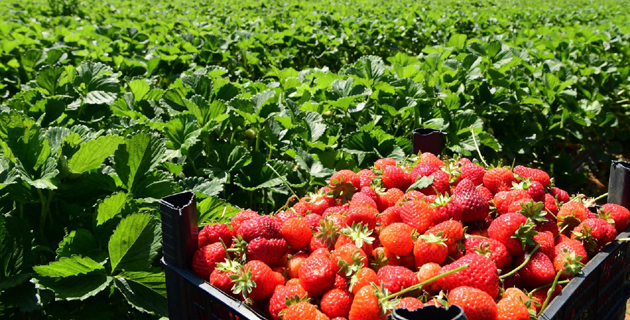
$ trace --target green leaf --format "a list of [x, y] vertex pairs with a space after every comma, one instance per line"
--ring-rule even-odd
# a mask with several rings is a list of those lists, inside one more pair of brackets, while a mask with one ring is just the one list
[[115, 153], [114, 160], [115, 161], [114, 168], [123, 183], [129, 191], [134, 190], [135, 185], [142, 179], [142, 175], [152, 171], [156, 167], [163, 161], [166, 150], [164, 143], [157, 134], [139, 133], [126, 140], [126, 144], [121, 144]]
[[73, 254], [74, 255], [86, 256], [91, 253], [97, 249], [96, 240], [92, 234], [92, 233], [87, 230], [83, 229], [77, 229], [79, 230], [74, 230], [65, 236], [63, 240], [59, 243], [59, 247], [56, 252], [57, 252], [57, 257], [66, 257], [70, 258]]
[[198, 204], [198, 219], [199, 225], [203, 225], [208, 224], [212, 222], [220, 222], [225, 223], [230, 221], [231, 217], [235, 216], [238, 213], [239, 209], [220, 199], [211, 196], [205, 199]]
[[466, 43], [467, 37], [466, 35], [462, 34], [453, 34], [447, 43], [447, 46], [456, 48], [457, 49], [463, 49]]
[[127, 194], [123, 192], [118, 192], [105, 199], [98, 205], [97, 210], [97, 216], [96, 218], [97, 226], [101, 225], [113, 218], [120, 215], [124, 208], [127, 201]]
[[39, 126], [32, 120], [15, 111], [0, 114], [0, 145], [4, 153], [4, 156], [14, 163], [18, 163], [17, 158], [25, 170], [31, 174], [45, 163], [50, 154], [50, 145], [44, 133]]
[[125, 297], [130, 304], [135, 308], [141, 311], [159, 315], [166, 316], [168, 312], [166, 294], [166, 285], [164, 273], [138, 272], [124, 272], [115, 278], [115, 285]]
[[82, 257], [75, 255], [68, 257], [63, 257], [57, 261], [53, 261], [47, 265], [34, 266], [33, 269], [39, 276], [53, 278], [62, 278], [95, 273], [105, 273], [105, 268], [95, 261], [88, 257]]
[[104, 274], [90, 274], [86, 275], [83, 275], [60, 278], [38, 277], [31, 280], [38, 289], [45, 289], [53, 291], [56, 300], [66, 300], [70, 301], [75, 300], [84, 300], [97, 294], [107, 288], [112, 280], [112, 278]]
[[52, 96], [57, 94], [57, 89], [62, 75], [65, 70], [60, 67], [48, 67], [39, 71], [37, 75], [36, 82], [38, 86], [45, 90], [48, 95]]
[[80, 148], [72, 157], [68, 162], [68, 165], [71, 172], [76, 173], [81, 173], [95, 169], [97, 169], [104, 162], [106, 158], [114, 154], [120, 144], [124, 142], [123, 138], [115, 135], [108, 135], [83, 143]]
[[208, 162], [215, 170], [227, 172], [234, 172], [249, 165], [252, 161], [249, 151], [245, 147], [228, 144], [215, 145], [215, 146], [211, 151], [211, 156], [208, 157]]
[[139, 213], [128, 216], [121, 221], [111, 237], [108, 246], [112, 270], [140, 271], [145, 270], [150, 266], [153, 259], [157, 256], [161, 241], [161, 235], [159, 225], [152, 215], [145, 213]]
[[99, 62], [88, 62], [84, 61], [76, 70], [75, 86], [78, 87], [85, 86], [85, 91], [84, 102], [87, 104], [109, 104], [116, 100], [120, 91], [119, 81], [113, 73], [111, 68], [106, 65]]
[[170, 121], [164, 126], [164, 133], [168, 140], [166, 143], [166, 148], [174, 150], [179, 150], [186, 154], [188, 149], [196, 142], [198, 141], [198, 137], [202, 130], [198, 127], [196, 118], [191, 114], [179, 114]]
[[434, 181], [434, 177], [432, 176], [426, 176], [419, 179], [418, 180], [416, 176], [416, 180], [407, 190], [407, 192], [413, 190], [426, 188], [432, 185]]
[[135, 79], [137, 80], [134, 80], [129, 83], [129, 87], [134, 97], [134, 101], [137, 102], [143, 100], [143, 99], [150, 90], [151, 89], [149, 83], [145, 80], [139, 79]]
[[9, 216], [5, 217], [0, 214], [0, 281], [3, 283], [23, 272], [29, 272], [33, 262], [32, 244], [33, 238], [31, 229], [30, 229], [28, 220], [22, 218]]

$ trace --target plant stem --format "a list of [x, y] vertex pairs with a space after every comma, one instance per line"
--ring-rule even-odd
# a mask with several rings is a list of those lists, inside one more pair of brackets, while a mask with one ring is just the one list
[[609, 193], [604, 193], [606, 194], [603, 194], [598, 197], [593, 200], [596, 201], [597, 201], [609, 195], [607, 194]]
[[553, 283], [552, 284], [547, 293], [547, 296], [540, 310], [539, 315], [540, 316], [544, 311], [550, 301], [554, 291], [555, 291], [559, 278], [562, 273], [562, 270], [561, 270], [557, 272], [557, 273]]
[[481, 153], [477, 142], [475, 136], [474, 130], [472, 125], [471, 124], [470, 129], [472, 136], [474, 144], [482, 162], [483, 162], [486, 167], [490, 167], [489, 166], [483, 157]]
[[266, 164], [281, 180], [285, 185], [291, 192], [295, 197], [299, 198], [298, 196], [293, 190], [288, 183], [285, 178], [278, 173], [269, 163], [266, 163]]
[[40, 199], [41, 206], [40, 219], [40, 224], [39, 229], [41, 237], [45, 240], [46, 238], [44, 234], [44, 229], [47, 212], [46, 207], [46, 201], [42, 193], [41, 189], [36, 189], [39, 197]]
[[[530, 294], [539, 290], [550, 287], [553, 284], [551, 283], [544, 285], [534, 289], [529, 292]], [[561, 280], [563, 281], [558, 281], [557, 284], [566, 284], [570, 282], [572, 280]]]
[[469, 267], [471, 265], [467, 264], [464, 264], [464, 265], [439, 275], [431, 278], [413, 286], [411, 286], [400, 291], [389, 295], [383, 299], [388, 300], [420, 288], [423, 286], [448, 275], [458, 272]]
[[530, 261], [532, 255], [537, 251], [540, 246], [540, 244], [537, 244], [535, 248], [529, 253], [523, 263], [516, 268], [509, 272], [509, 273], [499, 276], [499, 279], [503, 279], [508, 277], [519, 271], [521, 269]]

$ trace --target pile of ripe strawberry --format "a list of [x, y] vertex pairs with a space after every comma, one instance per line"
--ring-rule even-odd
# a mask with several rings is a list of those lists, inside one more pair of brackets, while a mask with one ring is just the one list
[[240, 211], [231, 221], [231, 227], [224, 224], [206, 225], [199, 233], [199, 249], [194, 256], [192, 266], [194, 272], [227, 294], [242, 300], [276, 320], [335, 319], [363, 320], [382, 319], [396, 307], [413, 310], [428, 304], [439, 306], [459, 305], [470, 319], [529, 319], [536, 316], [589, 259], [630, 224], [630, 210], [614, 204], [605, 204], [597, 214], [591, 212], [579, 198], [571, 199], [565, 191], [553, 186], [548, 174], [541, 170], [522, 166], [485, 168], [466, 159], [440, 159], [431, 153], [423, 153], [412, 163], [399, 164], [393, 159], [379, 159], [370, 170], [342, 170], [332, 175], [329, 185], [272, 215], [261, 215], [251, 210]]

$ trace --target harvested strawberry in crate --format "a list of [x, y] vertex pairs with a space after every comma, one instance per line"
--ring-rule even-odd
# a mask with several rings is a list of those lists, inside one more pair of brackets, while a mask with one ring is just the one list
[[[328, 185], [301, 199], [284, 210], [273, 214], [243, 210], [234, 216], [230, 224], [214, 224], [203, 226], [194, 240], [198, 245], [190, 263], [195, 274], [260, 317], [268, 319], [383, 319], [396, 308], [419, 309], [426, 305], [455, 305], [461, 308], [468, 319], [528, 319], [535, 317], [550, 319], [545, 312], [555, 297], [565, 295], [565, 286], [574, 291], [575, 282], [585, 277], [582, 269], [603, 250], [617, 250], [616, 237], [630, 224], [630, 210], [610, 202], [596, 209], [586, 197], [569, 197], [565, 191], [554, 185], [548, 174], [541, 170], [520, 165], [513, 167], [488, 167], [466, 159], [442, 159], [430, 153], [423, 154], [401, 164], [393, 159], [378, 159], [372, 168], [359, 171], [342, 170], [332, 174]], [[616, 255], [625, 261], [627, 248]]]

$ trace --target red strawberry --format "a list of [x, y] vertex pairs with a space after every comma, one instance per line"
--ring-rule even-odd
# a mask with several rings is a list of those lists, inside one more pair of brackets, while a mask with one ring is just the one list
[[309, 213], [309, 209], [304, 201], [299, 201], [291, 207], [291, 211], [296, 212], [294, 213], [298, 216], [304, 216], [308, 214]]
[[379, 237], [381, 244], [395, 254], [399, 256], [403, 256], [412, 252], [414, 245], [414, 241], [412, 237], [414, 231], [412, 227], [404, 223], [394, 223], [381, 230]]
[[407, 268], [400, 266], [385, 266], [378, 270], [377, 276], [379, 280], [388, 291], [390, 293], [395, 293], [400, 291], [404, 288], [410, 287], [418, 283], [418, 280], [414, 272]]
[[330, 215], [335, 214], [343, 214], [348, 211], [349, 206], [347, 205], [340, 205], [342, 206], [338, 206], [330, 207], [323, 212], [322, 217], [326, 218], [327, 217]]
[[502, 191], [496, 194], [493, 199], [494, 204], [499, 214], [504, 214], [509, 212], [510, 205], [515, 202], [519, 200], [528, 200], [532, 198], [525, 190], [519, 189], [514, 190], [506, 191]]
[[237, 234], [241, 224], [246, 221], [255, 217], [259, 216], [257, 212], [247, 209], [249, 210], [242, 210], [237, 213], [231, 220], [232, 230], [233, 230], [233, 234]]
[[557, 203], [555, 199], [551, 194], [547, 193], [544, 198], [544, 205], [546, 212], [548, 212], [555, 216], [558, 212], [558, 207]]
[[381, 158], [383, 159], [378, 159], [374, 164], [374, 168], [377, 170], [382, 170], [387, 166], [396, 166], [397, 164], [396, 160], [392, 158]]
[[493, 221], [488, 229], [488, 233], [489, 237], [502, 243], [510, 253], [513, 256], [521, 255], [524, 251], [524, 244], [535, 244], [532, 237], [536, 234], [533, 223], [520, 213], [508, 213], [498, 217]]
[[554, 237], [555, 238], [559, 233], [559, 229], [557, 224], [554, 218], [552, 217], [541, 221], [537, 221], [535, 229], [540, 233], [541, 232], [545, 232], [547, 231], [552, 233]]
[[400, 215], [401, 207], [397, 206], [393, 206], [386, 209], [380, 214], [377, 217], [377, 226], [378, 224], [377, 230], [382, 230], [389, 225], [394, 224], [392, 223], [402, 222]]
[[487, 171], [484, 175], [483, 179], [483, 183], [489, 190], [495, 194], [501, 191], [509, 191], [512, 187], [512, 183], [517, 181], [513, 173], [509, 169], [505, 168], [497, 167], [499, 168], [493, 168]]
[[349, 289], [349, 279], [348, 279], [344, 276], [341, 275], [337, 273], [335, 277], [335, 283], [333, 288], [338, 289], [350, 290]]
[[467, 253], [475, 252], [486, 256], [495, 262], [497, 268], [502, 269], [512, 264], [512, 258], [504, 245], [498, 241], [492, 239], [484, 238], [469, 238], [464, 241], [465, 248]]
[[230, 247], [232, 243], [232, 239], [233, 235], [232, 230], [225, 224], [218, 224], [206, 225], [199, 233], [198, 238], [199, 248], [218, 242], [222, 240], [226, 247]]
[[292, 279], [300, 277], [299, 276], [299, 271], [301, 267], [301, 265], [306, 258], [308, 258], [308, 254], [307, 254], [303, 252], [299, 252], [297, 253], [292, 255], [290, 259], [287, 262], [287, 267], [288, 271], [287, 273], [288, 277]]
[[432, 235], [432, 234], [420, 236], [416, 241], [413, 248], [413, 252], [415, 259], [416, 266], [421, 266], [428, 262], [432, 262], [442, 264], [446, 258], [448, 254], [448, 248], [439, 232], [438, 235]]
[[363, 207], [368, 206], [375, 209], [377, 208], [377, 205], [374, 199], [367, 194], [359, 192], [360, 193], [356, 193], [352, 196], [351, 201], [349, 205], [349, 209], [351, 209], [355, 207]]
[[383, 211], [390, 207], [394, 206], [404, 195], [403, 191], [399, 189], [395, 188], [392, 188], [383, 193], [377, 193], [377, 197], [376, 202], [379, 212]]
[[290, 305], [287, 309], [285, 313], [282, 318], [284, 320], [303, 320], [307, 319], [320, 320], [329, 320], [329, 318], [320, 311], [318, 310], [316, 306], [305, 301]]
[[442, 170], [438, 170], [429, 175], [434, 178], [432, 185], [421, 190], [420, 190], [423, 194], [427, 195], [431, 195], [444, 194], [448, 192], [450, 187], [450, 175]]
[[550, 183], [550, 179], [549, 175], [545, 172], [541, 170], [518, 165], [518, 166], [514, 167], [513, 171], [521, 177], [524, 178], [528, 178], [532, 181], [540, 182], [544, 189], [548, 187]]
[[480, 185], [476, 187], [477, 190], [484, 199], [489, 202], [489, 201], [493, 200], [494, 195], [493, 195], [491, 191], [484, 186], [482, 185]]
[[351, 276], [354, 272], [358, 271], [361, 267], [366, 266], [368, 262], [367, 256], [364, 251], [359, 248], [353, 244], [349, 243], [337, 248], [332, 252], [331, 257], [332, 266], [335, 273], [340, 272], [347, 276]]
[[223, 271], [215, 268], [211, 273], [209, 281], [211, 285], [217, 288], [225, 293], [234, 297], [238, 297], [231, 292], [233, 284], [230, 276], [236, 273], [229, 271]]
[[451, 290], [460, 286], [470, 286], [481, 290], [490, 295], [493, 299], [496, 298], [499, 292], [499, 280], [497, 268], [493, 261], [489, 258], [479, 254], [473, 253], [469, 253], [452, 263], [442, 267], [441, 274], [442, 274], [469, 263], [469, 267], [452, 274], [443, 277], [437, 280], [440, 286], [445, 290]]
[[360, 223], [349, 227], [346, 227], [341, 230], [341, 234], [335, 243], [335, 250], [346, 244], [353, 244], [360, 248], [366, 253], [372, 251], [372, 243], [374, 242], [375, 238], [371, 236], [373, 232], [369, 227]]
[[435, 155], [429, 152], [425, 152], [421, 154], [420, 159], [420, 163], [430, 163], [434, 164], [439, 167], [440, 167], [444, 166], [444, 162], [441, 160]]
[[322, 215], [325, 210], [330, 206], [329, 200], [327, 198], [326, 194], [313, 193], [299, 200], [305, 204], [306, 210], [319, 215]]
[[463, 179], [457, 186], [454, 193], [452, 201], [463, 209], [462, 218], [463, 222], [470, 222], [484, 220], [490, 211], [488, 203], [479, 193], [472, 182], [467, 179]]
[[[439, 275], [441, 268], [439, 264], [435, 263], [427, 263], [421, 266], [420, 266], [417, 274], [416, 272], [419, 283], [424, 282], [430, 279]], [[434, 281], [425, 285], [421, 288], [432, 294], [437, 294], [441, 289], [437, 281]]]
[[237, 232], [238, 235], [242, 237], [245, 241], [249, 242], [256, 238], [261, 237], [267, 239], [281, 238], [280, 228], [277, 222], [273, 217], [269, 216], [258, 216], [243, 222]]
[[323, 186], [325, 187], [321, 187], [317, 192], [317, 195], [321, 197], [328, 202], [328, 207], [338, 206], [337, 198], [334, 198], [334, 193], [333, 189], [328, 186]]
[[576, 201], [571, 201], [566, 203], [561, 206], [557, 215], [558, 226], [559, 225], [569, 231], [575, 227], [581, 222], [587, 218], [587, 213], [588, 209], [581, 203]]
[[279, 315], [281, 311], [287, 309], [287, 299], [296, 297], [296, 295], [299, 299], [303, 299], [307, 297], [307, 292], [299, 285], [287, 286], [281, 285], [277, 286], [269, 302], [269, 313], [274, 320], [279, 320], [283, 318]]
[[356, 174], [360, 177], [360, 186], [359, 184], [360, 189], [370, 186], [374, 177], [376, 177], [375, 173], [368, 169], [364, 169], [360, 171]]
[[556, 245], [554, 249], [554, 255], [553, 262], [556, 272], [562, 270], [564, 278], [570, 277], [580, 271], [582, 266], [587, 263], [588, 259], [586, 250], [580, 241], [567, 238]]
[[350, 170], [341, 170], [332, 175], [330, 182], [330, 186], [333, 190], [335, 197], [340, 197], [343, 199], [350, 199], [354, 193], [360, 188], [361, 184], [359, 175]]
[[348, 317], [352, 303], [354, 297], [349, 291], [340, 289], [332, 289], [324, 294], [321, 300], [320, 305], [322, 312], [331, 318], [338, 317]]
[[[533, 305], [542, 306], [542, 305], [547, 298], [548, 294], [548, 289], [550, 288], [545, 288], [545, 290], [537, 290], [531, 293], [531, 298], [532, 302], [531, 305]], [[557, 285], [554, 291], [551, 295], [551, 297], [549, 301], [552, 301], [556, 296], [560, 294], [562, 287], [561, 285]]]
[[408, 224], [412, 227], [419, 233], [424, 233], [430, 226], [433, 223], [432, 218], [435, 214], [435, 210], [428, 203], [421, 201], [408, 201], [401, 207], [401, 211], [400, 216], [404, 223]]
[[282, 211], [276, 214], [274, 217], [276, 220], [279, 226], [283, 226], [281, 225], [286, 221], [291, 218], [297, 217], [297, 216], [294, 211], [288, 210], [290, 211]]
[[527, 307], [523, 301], [512, 298], [503, 298], [498, 302], [497, 307], [497, 320], [530, 320], [530, 311]]
[[514, 190], [525, 190], [529, 194], [530, 198], [536, 201], [544, 201], [545, 190], [543, 186], [540, 182], [526, 180], [522, 182], [514, 185]]
[[475, 186], [480, 186], [483, 182], [483, 178], [486, 171], [484, 167], [474, 164], [467, 164], [460, 168], [461, 174], [460, 176], [462, 180], [467, 179], [471, 180]]
[[375, 271], [367, 267], [365, 267], [360, 269], [357, 273], [352, 276], [350, 284], [350, 289], [355, 296], [359, 291], [359, 290], [365, 286], [371, 286], [371, 283], [375, 283], [378, 282], [378, 277]]
[[422, 303], [419, 299], [412, 297], [404, 297], [406, 298], [402, 298], [396, 306], [396, 308], [403, 308], [408, 310], [411, 311], [424, 307], [424, 303]]
[[433, 223], [437, 224], [444, 221], [451, 220], [455, 220], [460, 221], [462, 220], [463, 208], [462, 208], [452, 200], [452, 198], [446, 195], [439, 195], [433, 203], [432, 205], [435, 211], [433, 219]]
[[276, 277], [276, 273], [266, 264], [257, 260], [253, 260], [244, 265], [237, 274], [233, 276], [234, 288], [234, 293], [238, 294], [240, 293], [245, 297], [255, 301], [262, 301], [271, 296], [277, 285], [281, 285], [280, 281], [284, 281]]
[[377, 203], [378, 195], [374, 189], [370, 186], [366, 186], [368, 187], [363, 187], [360, 189], [360, 193], [368, 196], [373, 200], [375, 204]]
[[209, 280], [211, 274], [215, 268], [218, 263], [222, 262], [227, 258], [223, 245], [219, 242], [213, 244], [205, 246], [200, 248], [194, 253], [192, 263], [192, 268], [193, 272], [197, 274], [201, 278], [207, 281]]
[[566, 191], [556, 187], [554, 187], [550, 189], [549, 193], [553, 196], [561, 203], [566, 203], [570, 201], [570, 198], [567, 192]]
[[305, 220], [309, 225], [311, 230], [315, 231], [320, 225], [322, 220], [323, 220], [322, 216], [312, 213], [305, 216]]
[[369, 285], [363, 287], [356, 293], [350, 309], [348, 320], [384, 320], [385, 316], [379, 303], [379, 299], [375, 293], [376, 289]]
[[274, 239], [256, 238], [247, 244], [247, 261], [258, 260], [263, 262], [270, 266], [277, 266], [283, 256], [287, 253], [288, 249], [287, 242], [283, 239]]
[[581, 222], [573, 231], [571, 237], [573, 239], [581, 240], [582, 242], [589, 253], [595, 253], [599, 251], [607, 244], [615, 240], [617, 234], [616, 233], [615, 227], [605, 220], [597, 218], [589, 218]]
[[428, 230], [424, 233], [427, 234], [438, 235], [436, 234], [441, 233], [445, 239], [444, 241], [448, 248], [451, 253], [456, 247], [457, 241], [461, 240], [464, 236], [464, 231], [462, 223], [458, 221], [452, 220], [448, 220], [435, 225]]
[[296, 217], [287, 220], [282, 224], [281, 229], [281, 233], [288, 245], [295, 249], [303, 249], [307, 247], [311, 242], [312, 235], [311, 226], [305, 218]]
[[537, 234], [533, 236], [534, 241], [541, 246], [537, 249], [544, 254], [552, 260], [555, 255], [554, 251], [555, 245], [554, 235], [548, 231], [544, 231]]
[[607, 203], [602, 206], [600, 212], [600, 217], [606, 220], [611, 218], [614, 222], [614, 225], [617, 233], [621, 233], [627, 228], [630, 223], [630, 211], [626, 208], [617, 204]]
[[420, 163], [414, 167], [411, 172], [410, 177], [412, 182], [414, 182], [418, 180], [423, 177], [427, 177], [431, 175], [433, 173], [441, 169], [436, 165], [432, 163]]
[[320, 296], [332, 288], [333, 288], [335, 280], [335, 274], [332, 262], [327, 257], [320, 255], [315, 255], [313, 254], [302, 263], [299, 274], [300, 282], [305, 290], [309, 293], [309, 296], [314, 297]]
[[382, 183], [384, 188], [387, 189], [396, 188], [402, 190], [406, 190], [412, 183], [410, 179], [409, 174], [402, 169], [396, 166], [388, 165], [383, 169], [382, 178]]
[[497, 307], [493, 297], [485, 292], [476, 288], [467, 286], [460, 286], [450, 291], [448, 295], [449, 304], [460, 306], [469, 320], [494, 320], [497, 316]]
[[[553, 264], [549, 257], [537, 250], [531, 257], [528, 263], [518, 271], [521, 277], [523, 284], [528, 288], [536, 288], [550, 283], [554, 281], [556, 272]], [[524, 262], [525, 258], [524, 256], [520, 256], [516, 261], [516, 265], [520, 265]]]

